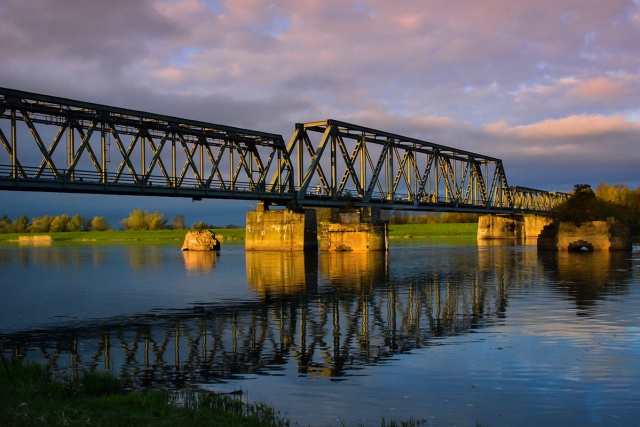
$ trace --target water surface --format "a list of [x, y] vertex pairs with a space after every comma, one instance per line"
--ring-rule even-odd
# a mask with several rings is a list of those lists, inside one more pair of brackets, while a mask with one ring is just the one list
[[53, 369], [71, 373], [88, 368], [132, 375], [143, 385], [183, 386], [193, 384], [216, 391], [244, 390], [246, 400], [270, 402], [296, 425], [380, 425], [382, 420], [426, 419], [429, 425], [535, 426], [540, 425], [635, 425], [640, 415], [640, 294], [639, 290], [640, 248], [624, 253], [537, 253], [534, 246], [479, 246], [472, 239], [394, 241], [388, 253], [339, 253], [245, 252], [242, 245], [225, 244], [220, 254], [177, 251], [173, 246], [119, 246], [55, 245], [48, 247], [0, 246], [0, 343], [5, 353], [48, 363]]

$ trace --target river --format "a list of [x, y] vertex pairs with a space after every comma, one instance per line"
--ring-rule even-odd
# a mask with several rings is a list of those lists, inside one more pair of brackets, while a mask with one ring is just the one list
[[478, 245], [475, 239], [408, 239], [392, 241], [389, 253], [342, 253], [246, 252], [241, 244], [224, 244], [220, 253], [181, 252], [174, 246], [119, 246], [57, 243], [44, 247], [7, 244], [0, 246], [0, 339], [3, 353], [46, 363], [55, 371], [70, 374], [89, 368], [130, 375], [143, 386], [183, 387], [193, 384], [217, 392], [243, 391], [244, 400], [271, 403], [296, 426], [381, 425], [382, 420], [425, 420], [427, 426], [496, 426], [637, 425], [640, 415], [640, 249], [620, 253], [538, 253], [534, 245]]

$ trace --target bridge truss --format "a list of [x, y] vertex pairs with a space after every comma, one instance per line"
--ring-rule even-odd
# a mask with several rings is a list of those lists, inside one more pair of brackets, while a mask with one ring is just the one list
[[105, 106], [0, 88], [0, 143], [4, 149], [0, 148], [0, 189], [189, 197], [196, 199], [208, 198], [263, 199], [282, 204], [291, 199], [294, 189], [277, 174], [282, 171], [289, 177], [291, 167], [282, 136], [273, 134]]
[[87, 193], [223, 199], [261, 200], [271, 204], [308, 207], [369, 207], [426, 211], [454, 211], [507, 214], [517, 212], [545, 213], [567, 197], [563, 194], [509, 186], [501, 160], [453, 148], [334, 120], [297, 124], [288, 145], [280, 135], [83, 102], [8, 89], [0, 89], [0, 190], [78, 192]]
[[374, 206], [384, 209], [404, 209], [422, 211], [458, 211], [483, 213], [546, 212], [565, 199], [567, 195], [519, 187], [509, 187], [501, 159], [499, 159], [415, 139], [334, 120], [298, 124], [287, 148], [296, 175], [295, 186], [298, 190], [298, 203], [307, 206], [342, 206], [346, 203], [355, 206]]

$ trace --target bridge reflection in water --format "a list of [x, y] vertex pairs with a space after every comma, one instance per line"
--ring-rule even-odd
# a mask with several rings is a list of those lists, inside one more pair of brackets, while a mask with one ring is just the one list
[[[259, 296], [259, 301], [228, 304], [200, 303], [189, 309], [120, 318], [74, 328], [28, 331], [0, 336], [2, 347], [28, 359], [46, 360], [53, 369], [75, 373], [84, 369], [97, 369], [128, 375], [146, 385], [161, 383], [176, 385], [222, 382], [249, 374], [273, 374], [292, 364], [301, 375], [326, 376], [338, 379], [354, 375], [365, 365], [380, 363], [395, 354], [442, 343], [442, 339], [504, 321], [509, 295], [551, 281], [558, 291], [574, 299], [579, 307], [592, 305], [605, 294], [625, 292], [630, 273], [629, 260], [614, 253], [590, 254], [584, 259], [578, 254], [539, 254], [534, 250], [494, 250], [490, 247], [466, 248], [467, 256], [456, 259], [451, 252], [430, 251], [430, 259], [415, 257], [406, 263], [428, 262], [430, 267], [414, 268], [401, 262], [391, 264], [386, 252], [305, 254], [301, 252], [246, 252], [247, 286]], [[216, 253], [185, 253], [184, 262], [188, 270], [215, 268]], [[586, 284], [589, 292], [576, 292], [576, 283]], [[586, 262], [590, 268], [577, 270], [574, 262]], [[478, 258], [468, 256], [469, 251], [475, 251]]]

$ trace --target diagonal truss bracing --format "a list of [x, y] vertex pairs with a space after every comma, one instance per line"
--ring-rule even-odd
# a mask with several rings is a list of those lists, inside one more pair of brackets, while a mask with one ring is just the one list
[[[294, 167], [298, 169], [295, 185], [298, 189], [297, 201], [300, 205], [339, 206], [350, 203], [356, 206], [377, 206], [384, 209], [437, 210], [459, 210], [483, 212], [505, 212], [514, 211], [513, 196], [507, 180], [501, 160], [390, 133], [333, 120], [298, 124], [287, 148]], [[319, 140], [312, 142], [314, 137]]]
[[561, 203], [569, 199], [569, 193], [550, 192], [522, 187], [512, 187], [511, 189], [514, 196], [514, 211], [527, 213], [548, 212], [560, 203]]
[[83, 192], [212, 198], [261, 199], [283, 204], [294, 198], [293, 173], [285, 142], [279, 135], [129, 110], [0, 88], [0, 188], [16, 190]]

